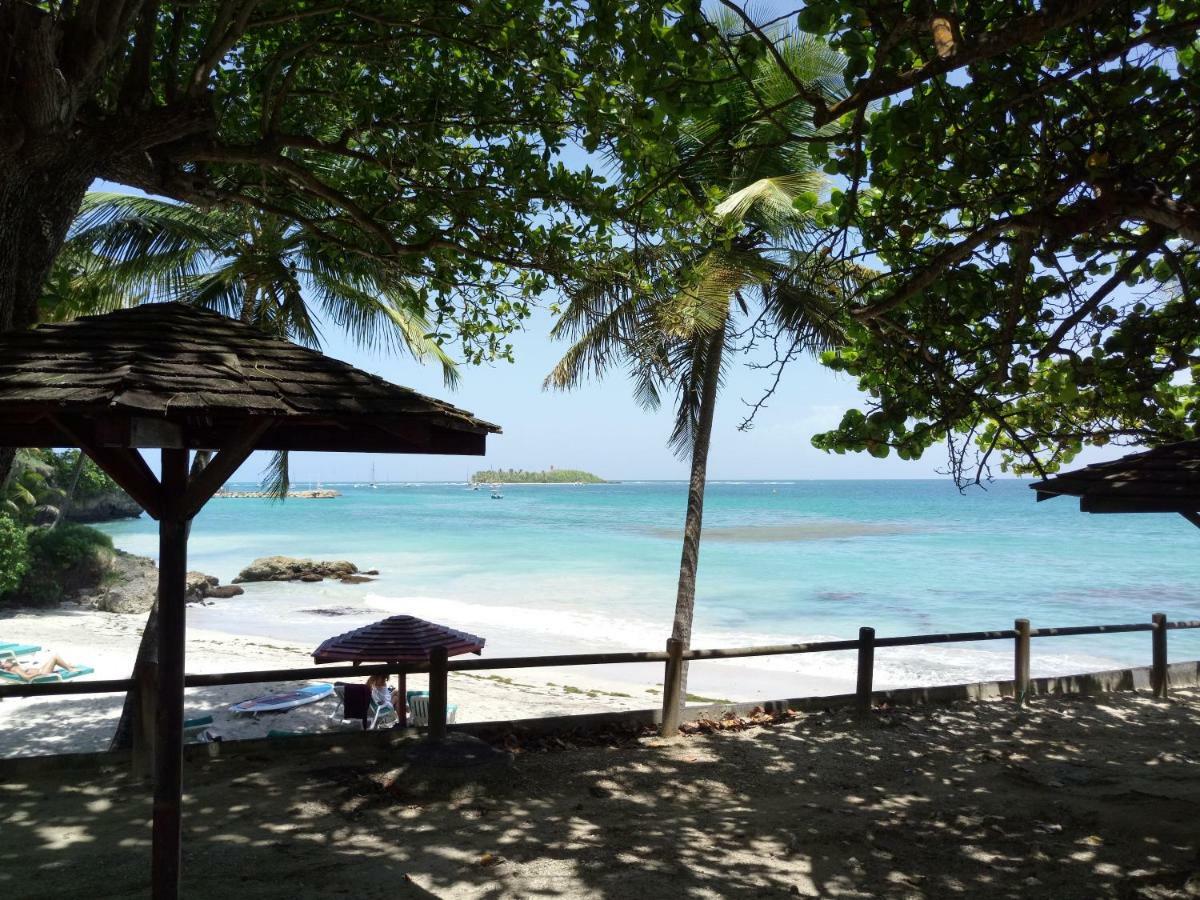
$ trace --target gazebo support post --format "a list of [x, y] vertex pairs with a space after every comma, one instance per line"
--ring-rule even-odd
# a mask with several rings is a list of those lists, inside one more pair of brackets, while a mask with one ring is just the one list
[[444, 647], [433, 647], [430, 652], [429, 689], [429, 720], [428, 737], [432, 740], [442, 740], [446, 737], [447, 729], [448, 679], [448, 650]]
[[162, 451], [162, 516], [159, 522], [158, 686], [154, 765], [152, 884], [154, 900], [172, 900], [180, 894], [182, 765], [186, 612], [185, 596], [186, 588], [188, 518], [183, 514], [183, 502], [188, 480], [188, 450], [165, 447]]
[[398, 685], [396, 709], [399, 725], [402, 729], [407, 727], [407, 703], [406, 672], [402, 668], [398, 673]]

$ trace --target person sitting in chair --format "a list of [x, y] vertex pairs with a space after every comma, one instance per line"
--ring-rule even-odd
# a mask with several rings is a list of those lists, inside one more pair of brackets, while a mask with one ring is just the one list
[[371, 691], [371, 698], [373, 703], [377, 706], [387, 705], [394, 706], [393, 699], [393, 695], [394, 691], [389, 687], [387, 675], [372, 675], [367, 678], [366, 685]]
[[70, 672], [74, 667], [69, 664], [55, 653], [51, 658], [43, 662], [27, 666], [22, 665], [15, 659], [0, 660], [0, 669], [8, 673], [19, 677], [26, 681], [32, 681], [35, 677], [53, 674], [60, 668]]
[[392, 715], [396, 716], [396, 690], [388, 682], [388, 676], [369, 676], [367, 680], [367, 688], [371, 690], [371, 708], [375, 710], [382, 708], [390, 709]]

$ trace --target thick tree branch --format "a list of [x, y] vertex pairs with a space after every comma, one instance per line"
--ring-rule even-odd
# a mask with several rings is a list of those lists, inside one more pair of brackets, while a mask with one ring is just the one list
[[1049, 33], [1071, 25], [1108, 5], [1108, 0], [1057, 0], [1045, 3], [1041, 11], [1024, 16], [998, 31], [985, 32], [973, 41], [965, 40], [956, 46], [956, 54], [946, 57], [936, 57], [923, 65], [888, 77], [873, 77], [862, 80], [850, 95], [815, 114], [815, 123], [819, 126], [839, 118], [847, 112], [867, 105], [876, 100], [902, 92], [930, 79], [1035, 42]]
[[1200, 208], [1191, 203], [1174, 199], [1159, 188], [1149, 183], [1135, 191], [1109, 184], [1097, 182], [1101, 195], [1127, 215], [1160, 226], [1180, 235], [1184, 239], [1200, 245]]

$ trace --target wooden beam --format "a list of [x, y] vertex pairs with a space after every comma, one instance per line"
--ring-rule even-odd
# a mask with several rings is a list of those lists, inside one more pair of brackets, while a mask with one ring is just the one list
[[216, 491], [220, 489], [229, 478], [257, 447], [259, 441], [272, 425], [271, 420], [263, 418], [249, 421], [234, 441], [220, 449], [202, 470], [190, 479], [182, 500], [181, 509], [184, 517], [189, 519], [197, 514]]
[[105, 448], [81, 445], [81, 449], [104, 471], [115, 480], [146, 512], [150, 517], [159, 520], [163, 513], [163, 494], [161, 484], [138, 451], [130, 448]]
[[1092, 513], [1178, 513], [1186, 516], [1197, 508], [1200, 501], [1193, 492], [1193, 495], [1168, 498], [1148, 496], [1127, 496], [1118, 498], [1108, 497], [1083, 497], [1080, 501], [1080, 511]]
[[181, 840], [182, 767], [186, 609], [185, 599], [186, 587], [188, 520], [180, 514], [188, 476], [188, 451], [181, 449], [162, 449], [162, 485], [164, 508], [159, 528], [158, 653], [158, 687], [156, 729], [154, 745], [155, 772], [152, 839], [152, 892], [155, 900], [175, 900], [179, 895]]
[[51, 417], [57, 427], [62, 431], [107, 474], [111, 477], [154, 519], [162, 519], [162, 486], [139, 452], [130, 448], [101, 446], [95, 441], [87, 428], [73, 421], [56, 417]]

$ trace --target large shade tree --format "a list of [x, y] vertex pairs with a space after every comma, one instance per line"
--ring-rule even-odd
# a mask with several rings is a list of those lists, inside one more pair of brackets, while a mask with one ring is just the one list
[[737, 41], [737, 20], [725, 15], [716, 19], [729, 54], [714, 74], [724, 78], [725, 90], [706, 115], [696, 115], [683, 124], [677, 165], [660, 188], [677, 199], [676, 219], [659, 242], [627, 246], [587, 277], [567, 285], [568, 301], [553, 332], [573, 344], [546, 380], [547, 386], [566, 390], [616, 367], [631, 375], [639, 403], [657, 409], [664, 395], [673, 395], [675, 422], [669, 444], [691, 467], [672, 635], [689, 647], [692, 633], [709, 449], [722, 375], [736, 354], [770, 340], [777, 349], [776, 363], [834, 346], [842, 330], [841, 284], [829, 275], [833, 267], [811, 251], [824, 178], [808, 151], [811, 141], [830, 138], [838, 126], [812, 127], [812, 106], [794, 97], [793, 77], [830, 100], [837, 96], [842, 58], [820, 41], [777, 24], [766, 28], [749, 44]]
[[1200, 2], [1152, 3], [1138, 0], [1024, 3], [978, 0], [946, 4], [814, 0], [796, 11], [802, 26], [826, 35], [847, 57], [845, 94], [831, 101], [796, 86], [813, 104], [815, 125], [849, 115], [848, 130], [814, 149], [841, 183], [830, 247], [865, 254], [881, 271], [858, 291], [852, 349], [829, 357], [830, 364], [856, 377], [869, 398], [865, 409], [848, 412], [839, 429], [817, 438], [818, 447], [915, 457], [935, 442], [949, 438], [950, 468], [964, 480], [987, 472], [990, 461], [1024, 470], [1053, 470], [1089, 443], [1156, 443], [1194, 435], [1200, 423], [1196, 370], [1200, 363], [1200, 115], [1197, 44]]
[[[605, 180], [585, 166], [564, 165], [564, 151], [573, 145], [613, 150], [617, 174], [668, 165], [676, 113], [708, 97], [708, 30], [695, 0], [560, 2], [553, 0], [137, 0], [0, 0], [0, 332], [34, 324], [55, 259], [89, 188], [97, 178], [185, 203], [245, 208], [293, 221], [326, 246], [393, 265], [416, 282], [443, 341], [461, 336], [466, 359], [508, 354], [505, 338], [553, 279], [584, 265], [617, 215], [617, 177]], [[0, 479], [11, 463], [12, 452], [0, 450]], [[652, 228], [653, 206], [638, 210]]]
[[613, 189], [587, 169], [563, 165], [559, 152], [572, 141], [591, 148], [610, 145], [625, 166], [651, 165], [669, 151], [672, 110], [709, 90], [705, 79], [691, 77], [692, 67], [704, 63], [705, 27], [694, 2], [507, 0], [484, 3], [431, 0], [50, 0], [0, 0], [0, 331], [34, 322], [44, 282], [89, 186], [99, 178], [184, 202], [241, 206], [291, 219], [323, 242], [357, 255], [385, 259], [423, 281], [432, 306], [459, 319], [465, 333], [493, 349], [505, 322], [524, 311], [520, 300], [544, 288], [546, 275], [572, 265], [613, 211]]

